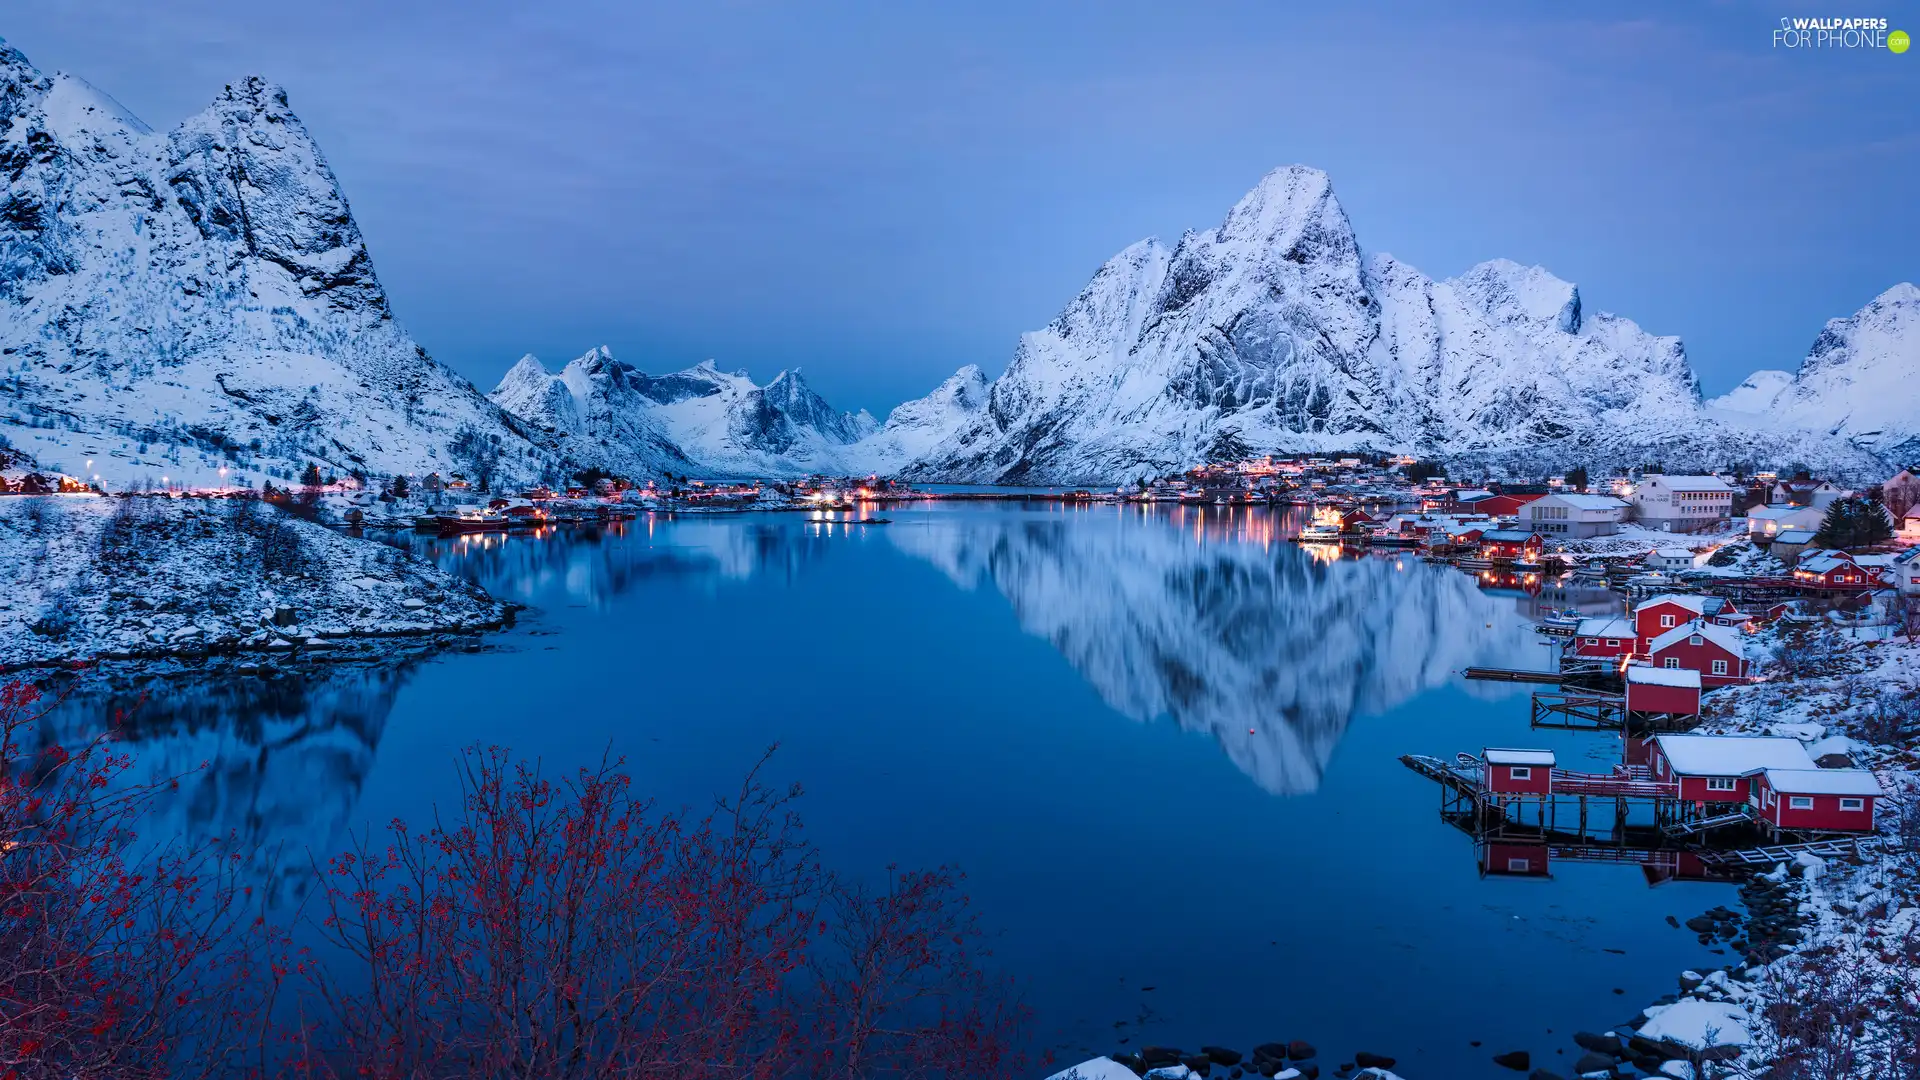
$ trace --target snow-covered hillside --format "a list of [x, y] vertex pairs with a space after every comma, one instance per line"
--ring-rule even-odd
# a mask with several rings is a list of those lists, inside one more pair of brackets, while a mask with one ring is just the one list
[[783, 371], [763, 387], [741, 372], [722, 372], [710, 360], [685, 371], [654, 377], [620, 361], [604, 345], [571, 362], [558, 374], [549, 373], [534, 356], [523, 357], [490, 395], [494, 402], [543, 431], [557, 436], [571, 459], [629, 476], [671, 471], [714, 477], [754, 477], [863, 471], [869, 456], [853, 447], [881, 427], [868, 413], [838, 413], [805, 383], [798, 371]]
[[[947, 480], [1074, 483], [1125, 480], [1205, 461], [1227, 433], [1259, 451], [1388, 449], [1554, 468], [1664, 461], [1671, 467], [1720, 464], [1758, 454], [1792, 453], [1838, 471], [1878, 468], [1869, 457], [1835, 440], [1778, 439], [1763, 426], [1708, 415], [1679, 339], [1653, 335], [1620, 316], [1585, 311], [1577, 288], [1539, 268], [1496, 259], [1440, 282], [1385, 254], [1365, 256], [1324, 172], [1296, 165], [1268, 174], [1214, 229], [1186, 235], [1171, 249], [1150, 238], [1115, 255], [1048, 328], [1024, 335], [1006, 372], [991, 385], [985, 409], [906, 467], [910, 475]], [[1888, 323], [1840, 337], [1880, 356], [1913, 335]]]
[[1812, 442], [1824, 436], [1840, 437], [1867, 449], [1885, 461], [1904, 465], [1920, 459], [1920, 288], [1904, 282], [1889, 289], [1850, 317], [1830, 320], [1815, 341], [1797, 373], [1768, 370], [1757, 372], [1731, 393], [1710, 403], [1720, 412], [1767, 430], [1802, 430]]
[[53, 470], [98, 474], [111, 486], [158, 477], [210, 481], [223, 464], [238, 474], [293, 476], [309, 460], [342, 472], [458, 471], [454, 442], [510, 472], [539, 472], [549, 455], [514, 420], [425, 353], [395, 321], [347, 202], [325, 159], [277, 87], [256, 77], [226, 87], [209, 108], [167, 133], [154, 132], [105, 95], [71, 75], [44, 76], [13, 48], [0, 41], [0, 435]]
[[536, 357], [528, 353], [508, 373], [490, 395], [492, 401], [559, 442], [560, 449], [571, 462], [625, 476], [646, 476], [668, 471], [685, 471], [693, 465], [653, 414], [648, 377], [616, 359], [603, 346], [572, 361], [558, 374], [549, 373]]

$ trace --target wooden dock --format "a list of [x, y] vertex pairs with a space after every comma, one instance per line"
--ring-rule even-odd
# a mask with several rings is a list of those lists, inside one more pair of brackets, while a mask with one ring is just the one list
[[1790, 861], [1801, 853], [1821, 857], [1842, 857], [1852, 855], [1862, 855], [1881, 846], [1881, 840], [1876, 836], [1834, 838], [1797, 844], [1777, 845], [1726, 851], [1702, 851], [1698, 853], [1703, 862], [1729, 863], [1747, 866], [1761, 866]]
[[1467, 667], [1464, 672], [1465, 678], [1477, 680], [1533, 683], [1560, 684], [1563, 680], [1562, 673], [1555, 671], [1481, 667]]
[[[1476, 758], [1471, 765], [1462, 760], [1450, 763], [1434, 756], [1409, 754], [1400, 758], [1401, 763], [1416, 772], [1438, 782], [1455, 793], [1470, 798], [1474, 798], [1481, 789], [1482, 770]], [[1463, 754], [1460, 759], [1471, 757]]]
[[1611, 694], [1567, 692], [1561, 693], [1535, 692], [1531, 704], [1530, 725], [1535, 728], [1549, 728], [1585, 730], [1620, 729], [1624, 723], [1624, 696]]

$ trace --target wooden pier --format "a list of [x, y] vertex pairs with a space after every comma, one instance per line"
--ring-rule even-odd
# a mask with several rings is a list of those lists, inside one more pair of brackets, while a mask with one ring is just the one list
[[1726, 851], [1701, 851], [1699, 857], [1708, 862], [1737, 864], [1747, 866], [1765, 866], [1793, 860], [1799, 853], [1822, 857], [1840, 857], [1864, 854], [1881, 846], [1881, 840], [1876, 836], [1834, 838], [1795, 844], [1777, 845]]
[[1480, 667], [1467, 667], [1464, 672], [1465, 678], [1477, 680], [1534, 683], [1558, 684], [1564, 681], [1563, 673], [1557, 671]]
[[1589, 730], [1622, 729], [1625, 723], [1624, 696], [1611, 694], [1571, 692], [1552, 693], [1536, 692], [1532, 698], [1530, 724], [1534, 728]]

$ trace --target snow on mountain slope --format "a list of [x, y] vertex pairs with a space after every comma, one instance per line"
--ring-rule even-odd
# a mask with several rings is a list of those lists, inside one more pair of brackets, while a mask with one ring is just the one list
[[972, 424], [986, 408], [990, 384], [978, 366], [970, 364], [956, 372], [927, 396], [895, 406], [882, 426], [853, 447], [847, 457], [855, 472], [891, 473], [924, 454]]
[[1765, 416], [1771, 411], [1782, 392], [1794, 382], [1794, 373], [1775, 369], [1764, 369], [1753, 373], [1738, 386], [1728, 393], [1706, 401], [1703, 406], [1709, 414], [1744, 421]]
[[1920, 287], [1903, 282], [1886, 291], [1852, 316], [1828, 321], [1790, 384], [1782, 388], [1771, 405], [1772, 420], [1778, 424], [1846, 439], [1889, 462], [1903, 464], [1920, 459]]
[[688, 469], [693, 464], [661, 427], [646, 391], [647, 376], [617, 360], [604, 345], [570, 362], [559, 374], [550, 374], [534, 355], [523, 356], [489, 396], [494, 403], [559, 441], [560, 449], [570, 463], [583, 467], [596, 467], [617, 475], [638, 477]]
[[1701, 410], [1699, 387], [1678, 338], [1651, 335], [1626, 318], [1586, 311], [1576, 287], [1539, 268], [1496, 259], [1440, 282], [1385, 254], [1365, 257], [1324, 173], [1293, 165], [1270, 172], [1214, 229], [1185, 235], [1172, 250], [1149, 238], [1114, 256], [1048, 328], [1024, 335], [1005, 374], [991, 385], [985, 410], [906, 466], [908, 476], [977, 482], [1112, 483], [1200, 463], [1227, 432], [1259, 451], [1391, 449], [1540, 469], [1637, 463], [1658, 458], [1677, 468], [1719, 464], [1776, 444], [1842, 471], [1874, 468], [1868, 457], [1832, 441], [1777, 440], [1744, 424], [1724, 425]]
[[761, 477], [860, 471], [868, 456], [855, 445], [877, 433], [881, 426], [868, 413], [839, 413], [812, 390], [797, 371], [782, 371], [763, 388], [741, 372], [725, 373], [710, 361], [683, 371], [654, 377], [615, 359], [604, 345], [552, 375], [531, 355], [517, 362], [490, 396], [495, 403], [537, 428], [558, 437], [569, 458], [630, 477], [668, 471], [718, 477]]
[[1296, 546], [1223, 533], [1221, 518], [1186, 526], [1119, 513], [1063, 520], [949, 515], [888, 534], [890, 542], [938, 567], [964, 588], [990, 585], [1007, 598], [1026, 632], [1049, 641], [1116, 712], [1139, 722], [1169, 717], [1184, 729], [1210, 735], [1241, 770], [1270, 793], [1291, 794], [1315, 790], [1336, 746], [1354, 717], [1385, 712], [1469, 665], [1521, 666], [1534, 661], [1529, 624], [1514, 617], [1510, 601], [1479, 590], [1471, 577], [1414, 564], [1408, 573], [1381, 559], [1317, 561]]
[[[505, 473], [537, 472], [550, 457], [512, 419], [428, 355], [396, 324], [339, 184], [279, 88], [255, 77], [227, 86], [208, 109], [166, 134], [153, 132], [105, 95], [70, 75], [45, 77], [17, 49], [0, 46], [0, 434], [50, 468], [99, 474], [113, 486], [167, 475], [176, 480], [212, 479], [222, 465], [240, 474], [292, 476], [310, 460], [343, 472], [460, 471], [463, 458], [486, 457]], [[464, 431], [468, 455], [448, 449]]]

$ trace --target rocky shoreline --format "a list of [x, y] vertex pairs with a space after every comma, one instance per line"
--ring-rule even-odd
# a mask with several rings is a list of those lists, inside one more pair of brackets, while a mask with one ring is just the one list
[[14, 586], [0, 599], [0, 673], [103, 662], [337, 652], [366, 655], [393, 639], [426, 639], [482, 633], [509, 625], [516, 607], [390, 545], [338, 533], [253, 499], [213, 500], [157, 497], [21, 496], [0, 499], [0, 570]]

